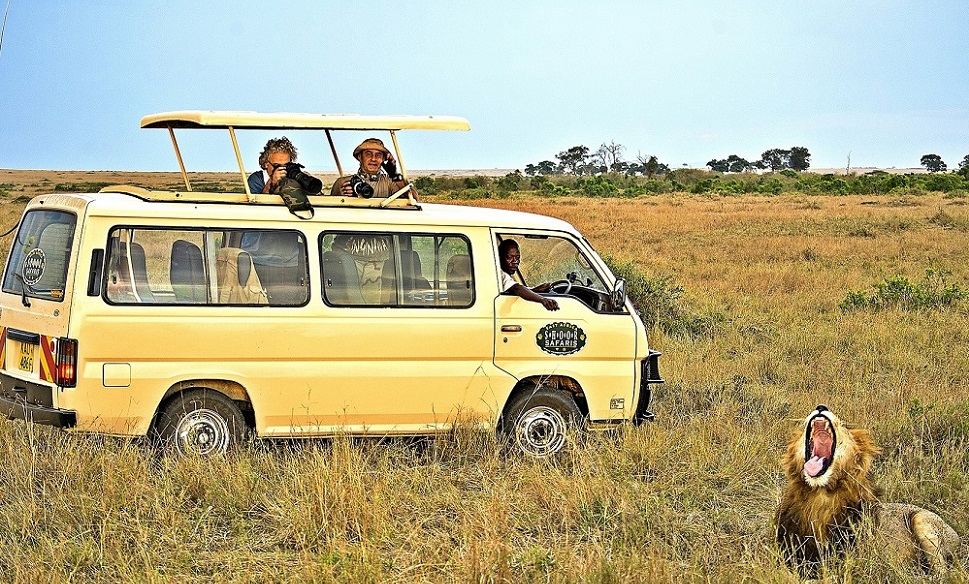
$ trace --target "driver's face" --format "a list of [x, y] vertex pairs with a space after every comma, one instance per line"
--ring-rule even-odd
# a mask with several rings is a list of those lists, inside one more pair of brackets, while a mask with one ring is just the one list
[[512, 247], [505, 254], [500, 257], [500, 262], [502, 270], [512, 276], [518, 269], [520, 262], [520, 250], [516, 248]]

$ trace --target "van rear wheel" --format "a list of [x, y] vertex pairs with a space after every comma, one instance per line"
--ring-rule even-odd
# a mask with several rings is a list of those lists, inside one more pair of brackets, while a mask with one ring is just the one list
[[158, 436], [164, 446], [180, 455], [207, 456], [222, 454], [241, 442], [248, 430], [241, 410], [235, 402], [222, 394], [211, 390], [190, 390], [173, 397], [162, 410], [158, 425]]
[[569, 433], [582, 429], [583, 417], [574, 400], [563, 392], [546, 388], [534, 388], [527, 391], [517, 397], [510, 408], [507, 420], [511, 422], [506, 428], [508, 436], [521, 451], [531, 456], [539, 458], [550, 456], [562, 451], [566, 446]]

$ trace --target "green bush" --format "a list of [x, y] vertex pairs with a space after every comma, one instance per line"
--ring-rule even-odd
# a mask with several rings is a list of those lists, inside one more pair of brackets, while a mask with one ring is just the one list
[[932, 173], [925, 178], [923, 185], [924, 189], [931, 191], [950, 192], [965, 187], [965, 183], [962, 177], [958, 174], [946, 173]]
[[82, 182], [80, 183], [56, 183], [53, 189], [56, 192], [92, 193], [100, 191], [103, 188], [112, 184], [108, 182]]
[[425, 195], [429, 195], [438, 193], [439, 189], [434, 178], [430, 176], [420, 176], [413, 181], [415, 187], [420, 194]]
[[608, 178], [603, 176], [594, 176], [594, 177], [578, 179], [576, 186], [581, 195], [596, 197], [609, 197], [618, 196], [619, 190], [615, 183]]
[[521, 190], [526, 181], [524, 176], [520, 172], [517, 171], [509, 173], [495, 181], [497, 188], [502, 191], [512, 191]]
[[843, 311], [860, 310], [876, 311], [894, 309], [905, 311], [940, 309], [951, 306], [966, 297], [966, 291], [957, 284], [948, 284], [946, 278], [951, 272], [936, 268], [928, 268], [922, 282], [913, 282], [904, 276], [896, 275], [874, 285], [874, 289], [867, 293], [863, 291], [848, 291], [840, 306]]
[[711, 337], [717, 334], [724, 320], [722, 314], [699, 314], [682, 305], [683, 288], [674, 282], [672, 276], [661, 276], [649, 277], [638, 270], [633, 261], [614, 259], [608, 256], [603, 257], [615, 275], [626, 279], [627, 295], [648, 328], [658, 328], [668, 335], [694, 338]]

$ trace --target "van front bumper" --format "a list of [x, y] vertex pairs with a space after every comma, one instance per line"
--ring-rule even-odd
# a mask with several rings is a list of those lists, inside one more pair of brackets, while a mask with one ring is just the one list
[[661, 354], [661, 352], [650, 349], [647, 358], [641, 362], [641, 373], [640, 378], [641, 382], [638, 402], [633, 419], [634, 425], [640, 425], [645, 422], [652, 421], [656, 416], [648, 410], [651, 401], [652, 393], [650, 385], [663, 383], [666, 381], [660, 376], [658, 364], [658, 359]]
[[0, 372], [0, 414], [10, 419], [21, 419], [44, 425], [59, 427], [74, 427], [76, 423], [76, 413], [72, 411], [53, 408], [52, 388], [48, 386], [18, 379], [7, 374]]

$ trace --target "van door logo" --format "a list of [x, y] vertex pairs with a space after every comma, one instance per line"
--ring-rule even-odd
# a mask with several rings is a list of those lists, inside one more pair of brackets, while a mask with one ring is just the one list
[[45, 269], [45, 255], [43, 250], [39, 248], [34, 248], [25, 256], [22, 267], [21, 274], [25, 283], [31, 286], [40, 281]]
[[555, 355], [567, 355], [575, 353], [582, 349], [586, 343], [586, 334], [581, 328], [574, 324], [565, 322], [554, 322], [543, 326], [536, 335], [536, 342], [539, 348], [548, 353]]

